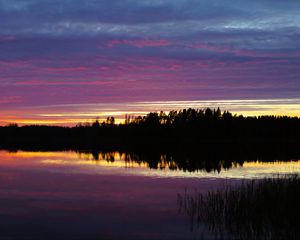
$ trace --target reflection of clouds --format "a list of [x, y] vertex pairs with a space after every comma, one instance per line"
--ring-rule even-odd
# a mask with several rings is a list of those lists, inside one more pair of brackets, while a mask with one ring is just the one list
[[298, 160], [299, 161], [283, 162], [244, 162], [243, 167], [237, 168], [233, 168], [229, 170], [225, 170], [222, 174], [223, 174], [223, 177], [234, 178], [259, 178], [270, 177], [278, 175], [283, 175], [287, 174], [300, 173], [300, 161]]
[[18, 167], [30, 171], [52, 172], [72, 174], [119, 175], [142, 176], [161, 178], [232, 178], [234, 179], [243, 178], [247, 179], [252, 178], [263, 178], [278, 174], [285, 174], [300, 173], [300, 160], [281, 162], [274, 162], [270, 163], [262, 162], [244, 162], [243, 166], [233, 163], [233, 166], [229, 169], [222, 168], [220, 172], [216, 171], [206, 172], [205, 169], [191, 172], [179, 170], [177, 162], [164, 160], [161, 154], [161, 162], [158, 162], [157, 169], [149, 169], [150, 162], [148, 162], [138, 155], [134, 154], [128, 154], [117, 152], [101, 152], [97, 153], [97, 160], [95, 160], [95, 155], [87, 152], [80, 152], [78, 153], [70, 151], [66, 152], [22, 152], [24, 151], [12, 152], [0, 151], [0, 167]]

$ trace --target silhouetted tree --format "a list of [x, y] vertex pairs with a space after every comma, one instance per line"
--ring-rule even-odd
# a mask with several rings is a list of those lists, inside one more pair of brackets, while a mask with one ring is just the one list
[[146, 116], [145, 120], [145, 124], [147, 125], [154, 126], [158, 126], [160, 123], [160, 119], [158, 113], [154, 112], [151, 113], [150, 113]]
[[150, 144], [157, 145], [161, 144], [174, 146], [183, 144], [196, 146], [202, 143], [212, 143], [216, 142], [229, 143], [263, 143], [269, 145], [276, 143], [295, 146], [300, 146], [300, 120], [298, 117], [272, 116], [246, 117], [234, 115], [227, 111], [222, 112], [219, 108], [213, 110], [209, 108], [201, 109], [194, 109], [190, 108], [177, 111], [170, 111], [167, 115], [164, 111], [158, 112], [152, 112], [144, 116], [129, 117], [127, 114], [125, 118], [125, 124], [115, 124], [115, 117], [109, 117], [100, 124], [98, 119], [91, 124], [87, 122], [81, 125], [74, 127], [34, 126], [22, 126], [12, 125], [4, 127], [0, 127], [0, 147], [6, 146], [10, 147], [15, 146], [69, 146], [94, 148], [94, 147], [105, 144], [113, 146], [132, 145], [145, 145]]
[[213, 112], [210, 108], [206, 108], [205, 111], [205, 119], [210, 120], [211, 120], [213, 116]]
[[115, 119], [112, 115], [111, 117], [107, 117], [106, 122], [107, 125], [114, 125], [115, 123]]
[[214, 113], [213, 116], [214, 114], [214, 119], [220, 119], [222, 114], [220, 108], [218, 107], [216, 111], [214, 108]]
[[96, 128], [100, 127], [100, 124], [98, 118], [96, 118], [95, 122], [92, 123], [92, 127]]

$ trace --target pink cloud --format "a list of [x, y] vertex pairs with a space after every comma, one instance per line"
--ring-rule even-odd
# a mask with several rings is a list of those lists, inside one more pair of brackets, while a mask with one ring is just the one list
[[260, 57], [272, 57], [276, 58], [285, 57], [298, 57], [300, 56], [300, 52], [288, 53], [276, 53], [264, 52], [254, 51], [256, 50], [240, 49], [234, 48], [227, 46], [219, 46], [212, 44], [202, 43], [198, 43], [196, 44], [192, 44], [188, 45], [189, 48], [200, 49], [202, 49], [212, 51], [219, 53], [230, 53], [234, 54], [238, 56]]
[[31, 63], [28, 61], [20, 60], [10, 61], [6, 61], [0, 60], [0, 67], [11, 68], [18, 68], [31, 66]]
[[298, 57], [300, 56], [300, 52], [288, 53], [275, 53], [263, 52], [259, 52], [251, 50], [235, 49], [234, 52], [237, 55], [241, 55], [253, 57], [268, 57], [281, 58], [281, 57], [285, 58], [289, 58]]
[[84, 66], [81, 66], [77, 67], [57, 67], [59, 68], [52, 67], [42, 68], [44, 72], [45, 71], [54, 72], [64, 73], [68, 73], [72, 72], [70, 73], [79, 72], [84, 72], [88, 70], [89, 70], [89, 68]]
[[13, 41], [17, 39], [13, 36], [0, 36], [0, 42], [3, 41]]
[[[25, 81], [20, 81], [15, 84], [15, 85], [22, 86], [55, 86], [59, 85], [68, 86], [75, 86], [79, 85], [86, 86], [110, 86], [117, 85], [128, 84], [136, 82], [136, 80], [114, 80], [106, 81], [102, 80], [96, 81], [56, 81], [38, 80], [23, 80]], [[1, 100], [0, 98], [0, 102], [1, 104]]]
[[196, 44], [189, 44], [188, 46], [189, 48], [198, 49], [202, 49], [206, 50], [213, 51], [221, 53], [230, 51], [229, 48], [224, 47], [220, 47], [215, 45], [203, 43], [198, 43]]
[[156, 47], [167, 46], [171, 44], [172, 43], [168, 40], [164, 39], [154, 40], [147, 39], [143, 40], [112, 40], [106, 44], [108, 48], [112, 48], [116, 46], [117, 45], [129, 45], [140, 48], [149, 47]]
[[21, 97], [19, 96], [3, 96], [5, 97], [0, 97], [0, 104], [14, 103], [18, 103], [21, 102]]

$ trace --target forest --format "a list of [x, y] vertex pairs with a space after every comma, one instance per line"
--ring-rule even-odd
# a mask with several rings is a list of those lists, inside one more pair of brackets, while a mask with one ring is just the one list
[[149, 148], [149, 146], [166, 149], [187, 146], [195, 147], [200, 145], [219, 144], [232, 145], [236, 147], [238, 145], [269, 145], [277, 144], [281, 146], [299, 146], [300, 142], [300, 118], [296, 117], [280, 116], [268, 116], [246, 117], [239, 115], [234, 115], [226, 110], [222, 112], [219, 108], [215, 109], [206, 108], [204, 109], [193, 109], [189, 108], [178, 111], [162, 112], [152, 112], [144, 116], [139, 116], [133, 117], [126, 114], [124, 124], [115, 124], [115, 117], [108, 117], [105, 121], [101, 122], [97, 119], [91, 124], [79, 124], [73, 127], [31, 125], [23, 126], [19, 126], [15, 124], [0, 127], [0, 148], [41, 148], [64, 149], [86, 149], [109, 148], [109, 150], [127, 148]]

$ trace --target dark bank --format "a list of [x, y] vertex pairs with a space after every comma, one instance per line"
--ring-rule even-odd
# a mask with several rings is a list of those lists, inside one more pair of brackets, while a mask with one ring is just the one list
[[110, 117], [105, 121], [101, 123], [97, 120], [92, 124], [78, 125], [74, 127], [40, 126], [25, 126], [19, 127], [13, 124], [5, 127], [0, 127], [0, 142], [1, 146], [9, 148], [58, 148], [83, 149], [99, 148], [100, 146], [114, 148], [136, 148], [153, 146], [154, 147], [166, 147], [170, 148], [180, 146], [198, 146], [201, 144], [221, 144], [258, 145], [262, 144], [269, 145], [274, 144], [292, 146], [299, 146], [300, 142], [300, 120], [298, 117], [276, 116], [270, 116], [248, 117], [233, 115], [227, 111], [221, 112], [220, 108], [216, 109], [205, 108], [207, 109], [186, 109], [179, 111], [171, 111], [167, 114], [163, 112], [158, 112], [150, 113], [145, 116], [131, 117], [126, 115], [125, 124], [115, 124], [113, 117]]

